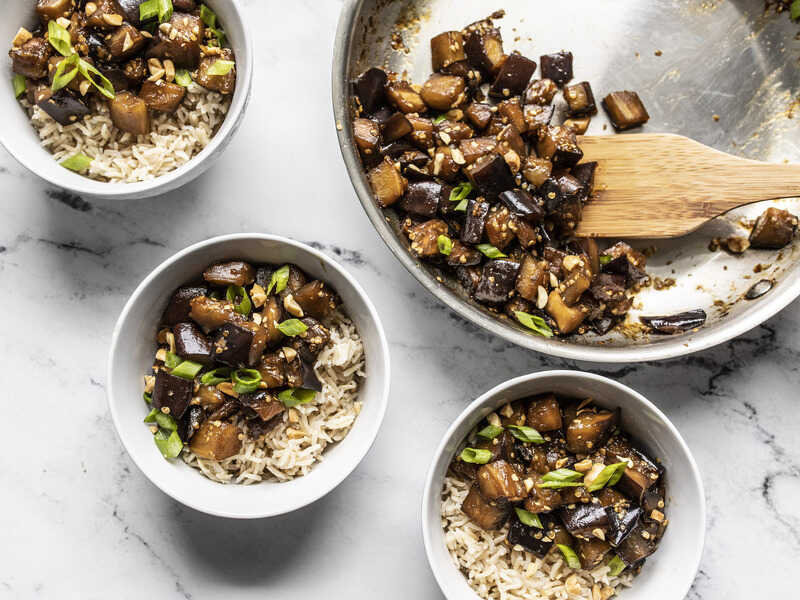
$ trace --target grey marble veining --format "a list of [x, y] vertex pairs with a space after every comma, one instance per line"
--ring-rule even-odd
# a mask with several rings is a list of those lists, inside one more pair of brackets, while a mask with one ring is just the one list
[[[512, 376], [549, 368], [589, 369], [629, 384], [659, 405], [683, 432], [705, 476], [709, 513], [707, 547], [690, 599], [797, 598], [793, 577], [800, 551], [800, 425], [799, 408], [800, 304], [795, 303], [762, 326], [718, 348], [680, 360], [644, 365], [586, 365], [536, 355], [512, 346], [464, 322], [434, 300], [397, 264], [364, 217], [340, 162], [329, 102], [329, 64], [339, 1], [297, 0], [289, 9], [266, 0], [248, 0], [246, 4], [258, 35], [254, 98], [240, 133], [216, 168], [182, 190], [158, 199], [118, 204], [89, 201], [50, 188], [0, 151], [0, 269], [4, 412], [0, 454], [0, 598], [334, 598], [441, 599], [425, 558], [419, 529], [421, 488], [432, 452], [449, 423], [475, 395]], [[313, 243], [342, 262], [362, 283], [379, 309], [389, 336], [393, 362], [392, 400], [381, 434], [369, 456], [348, 480], [320, 502], [282, 518], [245, 523], [209, 517], [177, 504], [148, 483], [125, 454], [113, 430], [105, 401], [105, 366], [112, 327], [129, 293], [156, 264], [188, 244], [218, 234], [245, 231], [277, 233]]]

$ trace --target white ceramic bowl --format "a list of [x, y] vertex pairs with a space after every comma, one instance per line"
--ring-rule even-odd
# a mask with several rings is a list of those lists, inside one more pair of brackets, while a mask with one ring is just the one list
[[482, 395], [465, 409], [448, 430], [437, 450], [427, 477], [422, 506], [422, 522], [425, 547], [432, 570], [445, 596], [452, 600], [478, 600], [479, 596], [472, 590], [464, 576], [454, 564], [446, 547], [440, 514], [441, 490], [449, 462], [470, 430], [491, 412], [509, 401], [551, 391], [561, 395], [583, 398], [591, 397], [598, 405], [610, 408], [621, 407], [622, 427], [645, 446], [651, 456], [661, 459], [667, 474], [667, 513], [670, 523], [656, 553], [649, 558], [631, 588], [624, 591], [621, 596], [625, 600], [682, 600], [692, 584], [700, 562], [705, 536], [705, 503], [703, 486], [699, 470], [684, 440], [662, 412], [641, 395], [629, 388], [604, 377], [577, 371], [546, 371], [516, 378], [503, 383]]
[[[177, 169], [150, 181], [134, 183], [104, 183], [84, 177], [60, 166], [49, 152], [44, 149], [25, 112], [14, 97], [12, 82], [11, 60], [6, 57], [0, 78], [0, 112], [3, 116], [3, 124], [0, 128], [0, 142], [15, 159], [32, 172], [52, 184], [81, 196], [122, 200], [149, 197], [165, 193], [184, 185], [206, 171], [219, 157], [230, 142], [241, 122], [250, 97], [253, 72], [253, 53], [252, 37], [239, 3], [228, 0], [204, 0], [218, 15], [236, 56], [237, 68], [236, 87], [228, 114], [217, 132], [206, 147], [188, 162]], [[7, 47], [2, 51], [4, 56], [20, 26], [32, 27], [37, 24], [32, 0], [8, 0], [3, 7], [3, 17], [0, 21], [0, 38]]]
[[[137, 466], [161, 490], [180, 502], [197, 510], [215, 515], [236, 518], [258, 518], [283, 514], [310, 504], [325, 495], [345, 479], [366, 455], [376, 437], [387, 407], [390, 377], [389, 351], [383, 328], [373, 305], [355, 279], [334, 261], [311, 247], [282, 237], [260, 234], [233, 234], [210, 239], [189, 247], [163, 262], [138, 286], [124, 307], [114, 330], [108, 366], [107, 398], [115, 427], [124, 446]], [[208, 264], [227, 258], [240, 258], [252, 262], [294, 263], [309, 274], [330, 284], [341, 297], [344, 310], [354, 322], [364, 343], [367, 375], [359, 392], [363, 408], [348, 435], [339, 443], [329, 448], [310, 474], [285, 483], [265, 482], [247, 486], [212, 482], [180, 460], [166, 461], [154, 445], [152, 435], [142, 422], [147, 411], [142, 399], [143, 376], [151, 366], [158, 321], [172, 292], [180, 285], [200, 275]]]

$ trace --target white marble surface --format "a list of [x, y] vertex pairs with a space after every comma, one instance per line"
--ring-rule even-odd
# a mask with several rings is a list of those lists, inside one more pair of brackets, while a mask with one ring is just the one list
[[[422, 482], [433, 451], [448, 424], [475, 395], [512, 376], [553, 367], [590, 369], [629, 384], [655, 401], [682, 430], [706, 477], [709, 512], [707, 545], [699, 575], [689, 598], [797, 598], [795, 572], [800, 550], [800, 445], [797, 391], [800, 384], [800, 304], [795, 303], [760, 328], [717, 349], [674, 362], [631, 366], [578, 365], [530, 354], [463, 322], [437, 303], [395, 262], [364, 216], [340, 162], [329, 102], [329, 63], [339, 1], [297, 0], [290, 10], [266, 0], [244, 1], [259, 31], [254, 99], [241, 131], [217, 167], [187, 188], [163, 198], [117, 205], [83, 201], [49, 188], [0, 151], [0, 268], [4, 422], [0, 442], [0, 597], [15, 598], [333, 598], [440, 599], [425, 558], [419, 529]], [[285, 518], [241, 523], [209, 517], [180, 506], [153, 487], [128, 459], [113, 430], [105, 402], [105, 362], [113, 323], [133, 287], [159, 262], [185, 245], [217, 234], [243, 231], [271, 232], [320, 243], [324, 251], [340, 259], [367, 289], [383, 318], [391, 344], [394, 372], [390, 409], [374, 450], [347, 481], [323, 500]], [[313, 181], [300, 168], [314, 164]]]

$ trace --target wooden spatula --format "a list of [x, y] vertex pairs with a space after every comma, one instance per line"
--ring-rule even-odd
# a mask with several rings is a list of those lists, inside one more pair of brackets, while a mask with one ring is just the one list
[[762, 163], [729, 155], [682, 136], [670, 134], [625, 134], [604, 136], [585, 136], [579, 139], [579, 144], [584, 153], [584, 161], [598, 161], [593, 200], [585, 205], [577, 235], [583, 237], [662, 238], [676, 237], [692, 232], [707, 221], [738, 206], [764, 200], [800, 196], [800, 165]]

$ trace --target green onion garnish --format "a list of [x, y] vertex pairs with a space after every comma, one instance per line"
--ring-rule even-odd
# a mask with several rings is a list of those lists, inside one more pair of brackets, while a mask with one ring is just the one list
[[172, 0], [158, 0], [158, 11], [159, 21], [163, 23], [170, 20], [172, 16], [174, 8], [173, 7]]
[[466, 212], [468, 205], [468, 200], [466, 199], [462, 199], [454, 209], [456, 211], [462, 212]]
[[214, 62], [208, 69], [207, 74], [211, 76], [224, 76], [228, 74], [232, 69], [235, 63], [233, 61], [223, 60], [221, 59]]
[[148, 404], [151, 404], [152, 400], [152, 394], [147, 392], [145, 392], [143, 393], [143, 397], [144, 401]]
[[563, 468], [554, 470], [547, 473], [542, 476], [542, 480], [546, 482], [548, 481], [552, 481], [565, 482], [563, 481], [572, 482], [583, 480], [583, 474], [579, 472], [570, 469]]
[[173, 369], [179, 365], [182, 361], [180, 357], [174, 353], [167, 351], [166, 353], [165, 366], [170, 369]]
[[237, 394], [244, 394], [253, 392], [258, 388], [261, 381], [261, 377], [260, 372], [254, 369], [238, 369], [232, 373], [231, 377], [234, 384], [234, 389]]
[[19, 98], [22, 94], [26, 92], [27, 88], [27, 84], [26, 79], [23, 75], [15, 74], [12, 80], [15, 98]]
[[488, 425], [477, 433], [477, 435], [486, 439], [491, 440], [500, 435], [503, 431], [503, 427], [492, 425]]
[[232, 369], [225, 367], [221, 367], [205, 373], [201, 376], [201, 384], [204, 385], [212, 386], [228, 381], [231, 377]]
[[477, 249], [487, 257], [492, 259], [508, 257], [502, 252], [494, 246], [487, 243], [475, 245], [476, 249]]
[[183, 447], [183, 443], [176, 430], [168, 434], [165, 430], [160, 429], [154, 436], [155, 443], [159, 450], [165, 458], [176, 458], [180, 453]]
[[194, 361], [184, 360], [174, 368], [171, 372], [172, 375], [186, 379], [193, 379], [203, 367], [203, 365]]
[[528, 526], [533, 527], [540, 529], [544, 528], [539, 516], [524, 509], [515, 506], [515, 511], [520, 521], [524, 524]]
[[548, 338], [553, 337], [553, 331], [542, 317], [521, 311], [514, 311], [514, 314], [517, 320], [524, 326], [530, 329], [539, 335]]
[[613, 257], [609, 255], [599, 255], [599, 262], [601, 265], [605, 265], [609, 263], [613, 260]]
[[298, 319], [289, 319], [282, 322], [277, 325], [278, 329], [285, 335], [289, 337], [293, 337], [305, 332], [308, 328], [303, 322]]
[[790, 16], [792, 20], [800, 20], [800, 0], [794, 0], [790, 7]]
[[153, 408], [143, 421], [145, 423], [157, 423], [162, 428], [171, 431], [177, 430], [177, 423], [173, 417], [158, 410], [160, 409]]
[[568, 566], [573, 569], [580, 569], [581, 565], [580, 561], [577, 555], [572, 548], [566, 545], [561, 544], [557, 544], [557, 546], [561, 552]]
[[448, 257], [451, 253], [453, 248], [453, 242], [449, 237], [444, 235], [440, 235], [437, 239], [437, 244], [439, 252], [444, 255]]
[[193, 81], [190, 72], [186, 69], [177, 69], [175, 76], [175, 82], [180, 85], [184, 87], [189, 87]]
[[584, 484], [582, 482], [562, 481], [542, 481], [544, 482], [536, 483], [536, 487], [544, 489], [561, 489], [575, 487], [580, 487]]
[[[226, 293], [226, 299], [234, 304], [234, 308], [237, 313], [244, 315], [249, 315], [252, 309], [252, 305], [249, 297], [245, 289], [240, 286], [228, 286]], [[239, 304], [236, 303], [236, 298], [242, 298]]]
[[92, 158], [82, 153], [78, 153], [63, 160], [59, 164], [63, 167], [76, 172], [80, 172], [83, 171], [89, 167], [93, 160]]
[[608, 485], [609, 487], [615, 485], [619, 480], [627, 467], [627, 463], [623, 462], [607, 465], [587, 487], [588, 492], [594, 492], [599, 490]]
[[84, 60], [80, 59], [78, 62], [78, 68], [81, 74], [103, 95], [110, 99], [115, 99], [115, 91], [113, 85], [110, 80], [106, 78], [103, 74], [92, 65]]
[[440, 114], [440, 115], [436, 117], [433, 121], [433, 123], [438, 125], [439, 124], [447, 119], [447, 115], [445, 114]]
[[468, 182], [462, 182], [452, 189], [449, 198], [449, 202], [461, 202], [466, 199], [471, 192], [473, 188], [472, 184]]
[[54, 19], [48, 22], [48, 38], [51, 45], [62, 55], [66, 57], [74, 53], [71, 44], [71, 36], [67, 29], [58, 24]]
[[531, 427], [523, 426], [508, 425], [507, 428], [515, 438], [523, 442], [527, 442], [537, 444], [541, 444], [545, 443], [545, 440], [538, 431]]
[[625, 570], [626, 566], [622, 560], [616, 554], [607, 564], [609, 571], [608, 575], [613, 577], [617, 576]]
[[140, 17], [140, 21], [145, 21], [149, 20], [158, 16], [158, 0], [147, 0], [141, 3], [139, 7]]
[[[59, 62], [55, 72], [51, 86], [51, 90], [55, 92], [67, 86], [77, 75], [80, 71], [78, 66], [79, 56], [76, 54], [72, 54]], [[68, 70], [66, 69], [72, 67]]]
[[207, 27], [215, 35], [220, 46], [225, 45], [225, 35], [221, 28], [217, 28], [217, 15], [209, 8], [204, 3], [200, 8], [200, 18]]
[[276, 293], [280, 293], [286, 288], [288, 281], [290, 272], [290, 268], [287, 264], [278, 269], [272, 274], [269, 285], [265, 293], [269, 295], [274, 287]]
[[282, 391], [278, 395], [279, 400], [283, 403], [286, 408], [290, 408], [302, 404], [310, 403], [316, 397], [316, 391], [302, 388], [291, 388]]
[[471, 448], [467, 447], [461, 452], [460, 457], [464, 462], [475, 464], [486, 464], [492, 459], [492, 452], [488, 450]]

